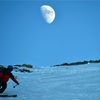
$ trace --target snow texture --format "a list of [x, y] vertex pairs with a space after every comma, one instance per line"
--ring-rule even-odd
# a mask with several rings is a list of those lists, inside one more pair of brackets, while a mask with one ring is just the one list
[[13, 72], [14, 76], [15, 74], [20, 83], [20, 85], [15, 88], [12, 87], [16, 84], [10, 80], [8, 83], [8, 87], [4, 93], [2, 94], [15, 94], [19, 95], [15, 98], [0, 98], [0, 100], [5, 100], [3, 99], [12, 100], [100, 100], [100, 64], [98, 63], [96, 64], [90, 64], [74, 66], [70, 66], [48, 67], [38, 67], [34, 68], [32, 73], [27, 73]]

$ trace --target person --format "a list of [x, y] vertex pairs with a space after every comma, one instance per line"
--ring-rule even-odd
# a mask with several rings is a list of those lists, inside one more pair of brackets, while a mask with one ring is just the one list
[[11, 73], [13, 69], [13, 66], [9, 65], [9, 66], [6, 67], [8, 68], [1, 68], [0, 73], [0, 93], [3, 93], [7, 87], [7, 83], [10, 77], [18, 86], [19, 84], [19, 82], [15, 79], [13, 74]]

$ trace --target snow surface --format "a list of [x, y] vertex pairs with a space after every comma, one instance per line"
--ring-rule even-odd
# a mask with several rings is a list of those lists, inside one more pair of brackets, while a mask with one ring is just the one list
[[20, 83], [20, 85], [15, 88], [12, 87], [16, 84], [10, 80], [8, 83], [8, 87], [4, 93], [5, 94], [15, 94], [19, 95], [15, 98], [0, 98], [0, 100], [5, 100], [3, 99], [10, 100], [8, 99], [15, 100], [100, 100], [100, 65], [99, 63], [97, 64], [90, 64], [74, 66], [68, 66], [66, 67], [62, 66], [58, 67], [36, 67], [34, 68], [32, 73], [25, 73], [17, 72], [13, 72], [14, 76], [15, 74]]

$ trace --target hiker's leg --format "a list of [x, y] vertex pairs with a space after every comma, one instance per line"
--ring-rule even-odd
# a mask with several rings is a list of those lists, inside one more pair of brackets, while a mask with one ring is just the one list
[[0, 93], [3, 93], [7, 87], [7, 83], [2, 82], [1, 84], [0, 82]]

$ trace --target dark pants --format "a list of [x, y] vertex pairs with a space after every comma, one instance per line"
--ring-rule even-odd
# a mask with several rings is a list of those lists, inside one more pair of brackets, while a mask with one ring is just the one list
[[7, 87], [7, 83], [1, 82], [0, 83], [0, 93], [3, 93]]

